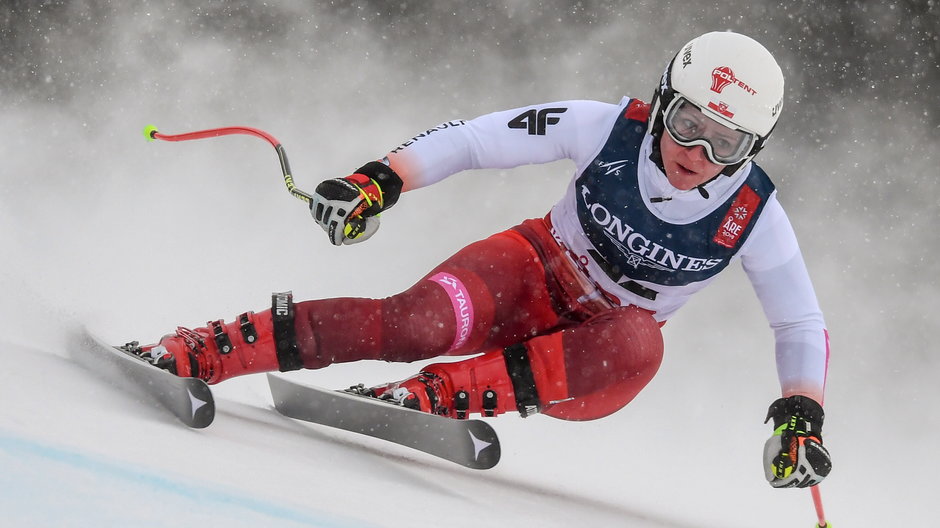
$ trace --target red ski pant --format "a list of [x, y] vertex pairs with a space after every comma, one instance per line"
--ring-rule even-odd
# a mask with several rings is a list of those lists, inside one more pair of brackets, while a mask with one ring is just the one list
[[408, 362], [446, 355], [474, 354], [523, 343], [530, 357], [543, 401], [560, 402], [543, 409], [544, 414], [574, 420], [600, 418], [624, 406], [652, 379], [662, 361], [663, 345], [660, 328], [649, 312], [633, 306], [615, 307], [578, 272], [552, 236], [546, 219], [535, 219], [467, 246], [446, 260], [408, 290], [384, 299], [338, 298], [297, 303], [295, 326], [304, 368], [320, 368], [336, 363], [368, 359]]

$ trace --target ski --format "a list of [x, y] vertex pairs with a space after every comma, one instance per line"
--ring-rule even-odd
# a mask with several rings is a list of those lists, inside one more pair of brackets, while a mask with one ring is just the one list
[[276, 410], [288, 417], [361, 434], [399, 444], [474, 469], [490, 469], [498, 463], [501, 453], [499, 440], [491, 425], [481, 420], [458, 420], [425, 413], [364, 396], [299, 384], [268, 373], [268, 379]]
[[134, 391], [168, 410], [187, 426], [194, 428], [205, 428], [213, 421], [215, 413], [214, 399], [211, 390], [203, 380], [194, 378], [182, 378], [157, 367], [132, 353], [104, 342], [86, 329], [79, 334], [72, 357], [89, 370], [126, 390]]

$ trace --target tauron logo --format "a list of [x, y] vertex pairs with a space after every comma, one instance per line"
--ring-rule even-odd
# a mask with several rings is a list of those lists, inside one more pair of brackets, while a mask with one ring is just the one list
[[451, 300], [456, 320], [455, 333], [455, 338], [448, 351], [455, 350], [465, 345], [471, 336], [474, 325], [474, 309], [469, 290], [456, 276], [441, 271], [428, 279], [440, 284], [448, 294]]
[[560, 114], [566, 112], [568, 108], [544, 108], [539, 110], [531, 109], [526, 111], [512, 119], [508, 124], [508, 128], [519, 129], [526, 129], [529, 135], [545, 135], [547, 126], [556, 124], [560, 121], [560, 117], [549, 117], [549, 114]]

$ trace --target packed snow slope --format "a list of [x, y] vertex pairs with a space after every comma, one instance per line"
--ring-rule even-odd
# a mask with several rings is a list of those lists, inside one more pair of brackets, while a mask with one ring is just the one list
[[[0, 441], [5, 526], [320, 526], [339, 527], [421, 525], [433, 523], [450, 526], [579, 525], [685, 526], [667, 511], [657, 512], [597, 497], [566, 484], [518, 477], [528, 471], [520, 458], [488, 473], [467, 470], [427, 456], [370, 439], [292, 421], [274, 412], [263, 377], [219, 389], [218, 420], [206, 430], [189, 430], [146, 401], [94, 379], [59, 354], [9, 344], [4, 346], [3, 359], [42, 371], [49, 386], [40, 389], [4, 376], [4, 404], [15, 412], [5, 412]], [[516, 457], [527, 449], [508, 437], [507, 456]], [[531, 463], [550, 464], [541, 457]], [[540, 445], [534, 450], [548, 455]]]
[[[262, 128], [284, 142], [299, 187], [310, 192], [323, 178], [339, 177], [438, 123], [535, 103], [580, 98], [617, 102], [624, 95], [648, 98], [671, 54], [696, 33], [729, 28], [756, 36], [779, 57], [789, 85], [779, 129], [760, 156], [797, 231], [833, 339], [824, 434], [835, 465], [821, 492], [835, 527], [924, 526], [935, 521], [940, 360], [935, 352], [940, 291], [936, 220], [940, 215], [934, 88], [924, 64], [936, 68], [934, 48], [904, 54], [841, 38], [850, 15], [852, 35], [897, 35], [902, 50], [931, 27], [900, 3], [848, 11], [798, 2], [737, 2], [734, 9], [666, 2], [578, 2], [561, 10], [536, 0], [505, 2], [112, 2], [84, 1], [9, 4], [0, 8], [4, 46], [0, 98], [0, 525], [14, 527], [107, 526], [440, 526], [473, 527], [567, 526], [809, 528], [816, 519], [808, 490], [773, 490], [764, 480], [760, 455], [772, 428], [762, 422], [769, 404], [779, 396], [771, 332], [743, 272], [735, 265], [666, 324], [664, 365], [648, 387], [626, 408], [603, 420], [581, 423], [507, 415], [491, 420], [502, 439], [503, 459], [492, 471], [471, 471], [398, 446], [283, 418], [274, 411], [264, 376], [233, 379], [215, 387], [218, 413], [210, 428], [191, 431], [154, 406], [79, 367], [70, 338], [83, 324], [114, 343], [150, 341], [174, 329], [269, 307], [270, 292], [292, 290], [298, 300], [342, 296], [382, 297], [404, 290], [456, 249], [526, 219], [541, 216], [560, 198], [574, 168], [571, 163], [462, 174], [403, 196], [371, 240], [356, 246], [332, 248], [303, 205], [285, 191], [274, 151], [255, 137], [229, 137], [175, 144], [145, 141], [140, 131], [150, 123], [169, 134], [232, 124]], [[421, 366], [366, 362], [284, 375], [327, 388], [402, 379]]]

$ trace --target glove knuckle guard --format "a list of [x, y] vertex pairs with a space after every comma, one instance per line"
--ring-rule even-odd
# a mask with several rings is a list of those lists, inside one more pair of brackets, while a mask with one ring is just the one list
[[335, 178], [321, 182], [317, 187], [310, 203], [311, 213], [314, 219], [328, 235], [333, 245], [338, 245], [358, 243], [366, 240], [376, 232], [379, 226], [378, 214], [396, 203], [403, 187], [403, 182], [393, 170], [383, 163], [376, 161], [364, 165], [353, 174], [344, 178]]
[[772, 486], [778, 488], [801, 487], [813, 486], [821, 482], [831, 471], [831, 461], [828, 451], [822, 444], [821, 426], [824, 420], [824, 413], [822, 407], [812, 399], [802, 396], [777, 399], [770, 407], [765, 422], [774, 419], [774, 433], [765, 444], [764, 453], [764, 463], [765, 477]]
[[827, 449], [820, 444], [809, 438], [804, 445], [806, 462], [812, 468], [813, 472], [824, 479], [831, 471], [831, 459]]

